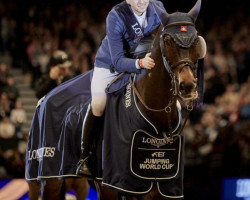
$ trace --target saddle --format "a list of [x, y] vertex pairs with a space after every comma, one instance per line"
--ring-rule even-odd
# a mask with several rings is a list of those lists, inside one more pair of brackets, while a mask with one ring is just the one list
[[150, 36], [147, 36], [143, 38], [130, 49], [130, 54], [132, 57], [133, 58], [144, 58], [147, 52], [148, 53], [150, 51], [151, 45], [154, 38], [151, 34]]

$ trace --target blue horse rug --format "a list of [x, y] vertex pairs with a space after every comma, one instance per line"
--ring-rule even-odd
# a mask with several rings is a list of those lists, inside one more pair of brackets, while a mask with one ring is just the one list
[[[101, 181], [104, 186], [109, 187], [115, 190], [133, 195], [140, 195], [149, 193], [156, 181], [159, 192], [165, 197], [171, 199], [183, 199], [183, 135], [175, 135], [177, 138], [173, 144], [166, 143], [161, 130], [143, 113], [138, 104], [137, 99], [128, 81], [128, 76], [126, 75], [116, 84], [126, 86], [108, 95], [107, 105], [104, 116], [104, 120], [97, 138], [96, 148], [93, 154], [96, 178]], [[90, 85], [93, 71], [89, 71], [72, 79], [57, 87], [40, 100], [35, 111], [29, 135], [26, 158], [26, 180], [30, 181], [52, 179], [59, 179], [69, 177], [76, 177], [75, 171], [80, 155], [80, 145], [83, 120], [88, 106], [91, 100]], [[176, 134], [181, 126], [182, 121], [180, 110], [179, 112], [179, 119], [174, 129], [174, 134]]]
[[85, 113], [87, 108], [86, 105], [91, 101], [90, 84], [92, 76], [92, 71], [78, 76], [60, 85], [48, 93], [44, 98], [40, 99], [34, 114], [29, 134], [29, 138], [27, 146], [26, 161], [26, 180], [28, 181], [55, 178], [74, 177], [76, 165], [79, 160], [82, 125]]

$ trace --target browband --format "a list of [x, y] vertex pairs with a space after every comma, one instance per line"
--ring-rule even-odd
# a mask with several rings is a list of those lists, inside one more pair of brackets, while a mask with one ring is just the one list
[[165, 26], [164, 26], [163, 30], [170, 27], [180, 25], [188, 25], [195, 26], [194, 23], [185, 21], [181, 22], [176, 22], [168, 24]]

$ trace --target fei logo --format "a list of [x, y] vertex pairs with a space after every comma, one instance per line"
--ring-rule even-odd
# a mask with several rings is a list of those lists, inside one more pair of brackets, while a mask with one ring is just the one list
[[152, 154], [153, 159], [155, 157], [164, 157], [165, 152], [155, 152], [153, 153]]

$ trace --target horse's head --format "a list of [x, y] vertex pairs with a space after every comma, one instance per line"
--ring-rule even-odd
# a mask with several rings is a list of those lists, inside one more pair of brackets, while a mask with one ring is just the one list
[[[152, 1], [157, 14], [161, 20], [162, 26], [153, 33], [154, 39], [151, 45], [151, 56], [155, 62], [155, 67], [150, 70], [145, 70], [136, 78], [136, 87], [134, 90], [144, 108], [144, 112], [160, 127], [166, 130], [170, 123], [176, 121], [178, 117], [178, 111], [176, 107], [177, 97], [179, 97], [190, 112], [193, 108], [193, 103], [198, 97], [198, 93], [200, 93], [197, 80], [198, 60], [204, 58], [206, 51], [206, 44], [204, 39], [198, 35], [194, 24], [199, 13], [201, 4], [201, 0], [197, 0], [197, 2], [193, 8], [187, 13], [177, 12], [170, 14], [156, 5], [155, 1]], [[168, 120], [168, 124], [166, 124], [166, 115]]]
[[177, 12], [171, 14], [165, 13], [164, 23], [164, 27], [161, 31], [160, 41], [161, 51], [164, 62], [165, 67], [169, 72], [174, 83], [173, 87], [180, 98], [188, 105], [194, 100], [198, 98], [197, 77], [198, 59], [204, 58], [206, 51], [206, 45], [205, 41], [202, 37], [197, 35], [197, 32], [194, 24], [199, 13], [201, 4], [201, 0], [198, 0], [194, 7], [187, 13]]

